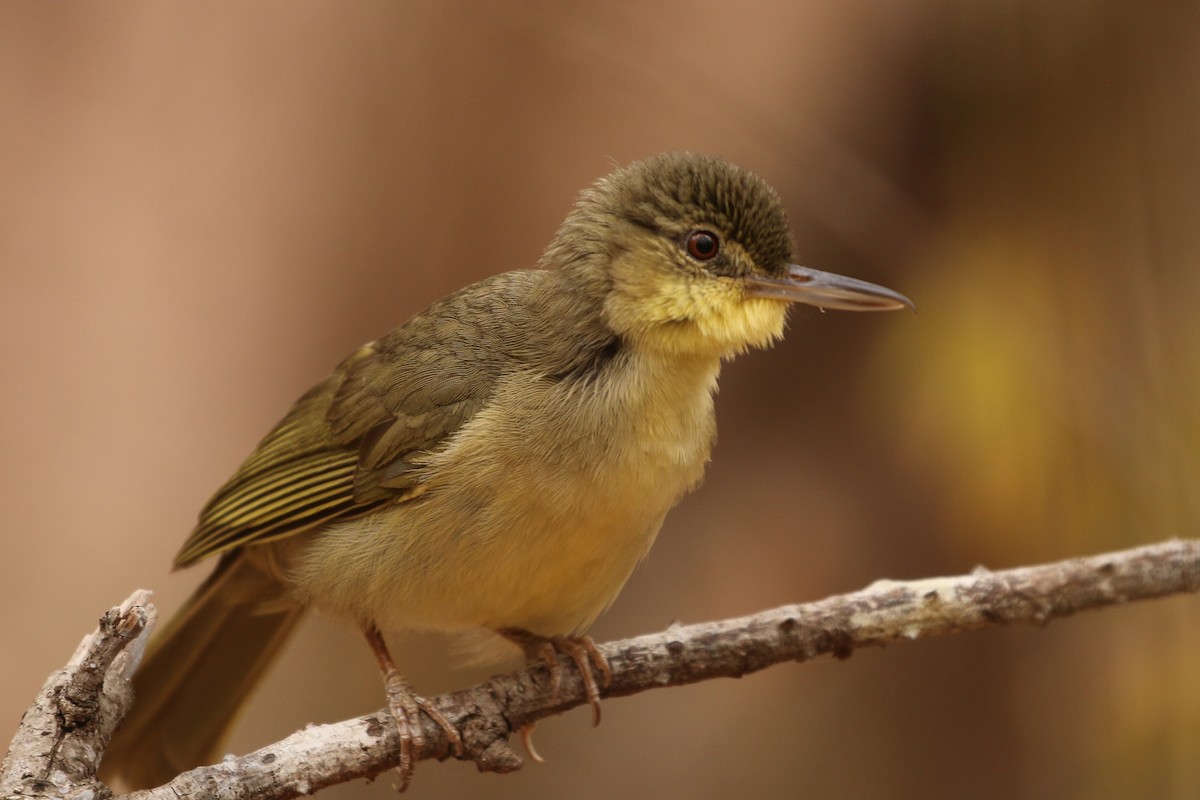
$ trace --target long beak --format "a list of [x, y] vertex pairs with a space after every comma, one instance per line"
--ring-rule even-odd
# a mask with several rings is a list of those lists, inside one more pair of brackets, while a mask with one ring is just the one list
[[748, 297], [768, 298], [808, 304], [823, 308], [852, 311], [872, 311], [895, 310], [906, 307], [915, 311], [915, 305], [908, 297], [883, 286], [831, 273], [790, 264], [786, 278], [772, 278], [753, 276], [745, 279]]

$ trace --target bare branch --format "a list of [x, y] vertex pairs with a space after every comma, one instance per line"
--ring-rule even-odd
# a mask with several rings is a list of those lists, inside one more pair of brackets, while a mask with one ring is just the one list
[[153, 624], [154, 614], [149, 591], [137, 590], [123, 604], [108, 611], [99, 621], [98, 629], [84, 638], [65, 667], [50, 676], [30, 709], [25, 713], [0, 770], [0, 797], [84, 798], [96, 792], [108, 793], [94, 778], [103, 750], [133, 699], [128, 679], [145, 645], [126, 648]]
[[[1170, 542], [1102, 555], [998, 572], [977, 569], [970, 575], [905, 582], [879, 581], [864, 590], [807, 604], [787, 606], [743, 618], [671, 628], [661, 633], [611, 643], [600, 647], [612, 666], [613, 682], [603, 693], [615, 697], [718, 677], [738, 677], [784, 661], [805, 661], [827, 653], [843, 659], [858, 648], [1019, 622], [1040, 624], [1084, 610], [1200, 590], [1200, 540]], [[394, 724], [385, 710], [368, 716], [307, 729], [251, 754], [184, 773], [165, 786], [128, 795], [131, 800], [175, 800], [179, 796], [216, 800], [252, 795], [265, 800], [285, 800], [354, 778], [372, 777], [396, 763], [397, 742]], [[510, 734], [527, 724], [588, 702], [575, 669], [565, 668], [558, 702], [549, 701], [547, 668], [540, 665], [492, 679], [476, 687], [436, 697], [434, 703], [463, 733], [468, 757], [484, 771], [507, 772], [521, 767], [521, 758], [507, 745]], [[450, 748], [441, 729], [424, 718], [426, 745], [416, 757], [446, 759]], [[12, 795], [7, 761], [0, 777], [4, 797]], [[94, 769], [94, 763], [77, 778], [84, 787]], [[65, 785], [42, 794], [68, 797]], [[90, 707], [84, 699], [74, 698], [80, 708]], [[115, 690], [108, 678], [104, 693]], [[26, 798], [38, 792], [20, 791]]]

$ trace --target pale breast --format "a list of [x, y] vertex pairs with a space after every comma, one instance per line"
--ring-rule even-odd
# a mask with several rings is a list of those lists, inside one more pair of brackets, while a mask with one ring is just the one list
[[[525, 371], [503, 378], [492, 401], [453, 436], [447, 447], [430, 456], [420, 498], [319, 532], [309, 542], [291, 573], [300, 594], [320, 598], [327, 610], [377, 621], [388, 627], [517, 627], [547, 636], [581, 631], [609, 605], [654, 540], [667, 511], [701, 479], [714, 436], [711, 398], [720, 362], [710, 359], [658, 361], [626, 354], [601, 380], [556, 381]], [[332, 562], [342, 565], [336, 572], [323, 568]]]

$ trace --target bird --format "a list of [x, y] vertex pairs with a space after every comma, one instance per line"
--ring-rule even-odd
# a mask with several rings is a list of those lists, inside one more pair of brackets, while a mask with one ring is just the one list
[[173, 564], [178, 569], [215, 557], [215, 569], [153, 640], [133, 680], [136, 701], [104, 757], [103, 774], [137, 788], [159, 785], [186, 769], [216, 760], [235, 715], [307, 611], [314, 610], [361, 628], [376, 656], [400, 736], [400, 789], [408, 785], [423, 735], [417, 715], [427, 713], [462, 754], [460, 733], [400, 676], [380, 631], [406, 628], [489, 632], [519, 645], [530, 659], [543, 658], [558, 681], [556, 651], [578, 665], [595, 711], [608, 666], [585, 632], [609, 606], [651, 546], [669, 510], [700, 483], [715, 439], [714, 394], [723, 361], [779, 340], [795, 303], [856, 312], [913, 308], [911, 300], [887, 287], [796, 265], [794, 242], [781, 197], [759, 175], [716, 156], [665, 152], [617, 169], [584, 190], [534, 268], [500, 273], [448, 295], [381, 338], [359, 348], [299, 399], [205, 506]]

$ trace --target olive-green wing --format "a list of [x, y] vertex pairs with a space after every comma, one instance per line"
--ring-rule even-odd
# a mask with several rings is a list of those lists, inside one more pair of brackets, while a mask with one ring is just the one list
[[495, 382], [486, 370], [463, 370], [456, 354], [427, 330], [431, 321], [418, 317], [377, 343], [366, 345], [340, 365], [328, 378], [303, 396], [203, 509], [198, 524], [176, 558], [175, 567], [185, 566], [211, 555], [300, 533], [333, 521], [353, 518], [386, 504], [405, 500], [419, 478], [412, 460], [417, 454], [434, 450], [482, 406]]

